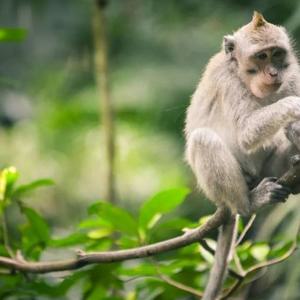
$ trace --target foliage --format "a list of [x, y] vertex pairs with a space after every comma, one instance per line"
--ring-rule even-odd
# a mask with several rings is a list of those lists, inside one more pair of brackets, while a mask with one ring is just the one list
[[[300, 1], [292, 0], [283, 1], [197, 0], [174, 1], [136, 0], [110, 1], [107, 11], [107, 24], [110, 58], [110, 80], [115, 108], [118, 146], [117, 157], [119, 205], [127, 210], [138, 226], [138, 233], [133, 233], [131, 221], [124, 227], [114, 221], [110, 224], [112, 215], [120, 216], [119, 207], [105, 207], [97, 202], [97, 209], [86, 217], [86, 207], [103, 194], [103, 139], [98, 101], [93, 74], [93, 49], [91, 39], [91, 0], [34, 0], [22, 1], [0, 0], [1, 27], [0, 42], [1, 65], [0, 70], [0, 166], [15, 165], [27, 176], [23, 180], [30, 181], [35, 178], [52, 177], [58, 182], [51, 189], [22, 193], [21, 177], [19, 195], [1, 202], [1, 210], [5, 208], [12, 249], [22, 249], [26, 258], [52, 257], [78, 247], [94, 250], [128, 247], [160, 240], [179, 234], [183, 228], [198, 226], [196, 219], [211, 212], [210, 202], [200, 200], [200, 193], [194, 193], [176, 210], [154, 212], [147, 226], [140, 226], [143, 206], [140, 202], [159, 190], [180, 186], [191, 185], [192, 179], [183, 161], [183, 120], [190, 97], [209, 58], [219, 50], [223, 36], [249, 21], [254, 9], [262, 12], [267, 20], [286, 26], [298, 45], [300, 40]], [[240, 258], [246, 266], [253, 263], [252, 257], [262, 260], [272, 258], [272, 251], [285, 253], [299, 219], [299, 201], [290, 201], [283, 206], [274, 207], [267, 217], [267, 210], [258, 217], [257, 224], [251, 231], [251, 237], [260, 241], [275, 241], [259, 244], [258, 250], [244, 242], [238, 249], [239, 254], [247, 253]], [[13, 295], [15, 287], [20, 287], [15, 299], [38, 298], [44, 288], [54, 299], [79, 299], [86, 290], [85, 297], [106, 298], [106, 287], [102, 284], [92, 291], [92, 280], [80, 281], [82, 270], [64, 280], [53, 275], [29, 276], [27, 283], [22, 275], [0, 275], [1, 292], [3, 280], [12, 286], [7, 295]], [[299, 296], [299, 254], [295, 254], [288, 262], [277, 266], [251, 288], [253, 299], [293, 299]], [[124, 284], [128, 291], [127, 299], [146, 297], [177, 297], [173, 289], [156, 277], [136, 279]], [[170, 277], [200, 288], [208, 271], [202, 268], [212, 261], [212, 255], [200, 247], [204, 262], [197, 257], [197, 273], [183, 271]], [[30, 208], [37, 212], [36, 221], [29, 222]], [[174, 259], [176, 252], [159, 257], [163, 264], [165, 258]], [[36, 223], [40, 225], [48, 241], [37, 232]], [[44, 216], [48, 222], [38, 222], [39, 216]], [[7, 256], [7, 251], [1, 244], [0, 251]], [[126, 269], [129, 262], [120, 266]], [[22, 43], [14, 43], [24, 38]], [[108, 213], [104, 220], [103, 212]]]
[[[113, 249], [123, 249], [140, 246], [146, 243], [158, 241], [181, 234], [183, 228], [193, 228], [209, 217], [201, 218], [198, 223], [174, 215], [174, 210], [182, 204], [189, 192], [188, 188], [176, 188], [160, 192], [144, 202], [137, 215], [132, 214], [122, 208], [103, 201], [97, 201], [88, 207], [88, 216], [84, 219], [71, 231], [67, 235], [61, 236], [54, 235], [48, 223], [41, 214], [26, 204], [23, 197], [39, 188], [48, 186], [54, 182], [48, 179], [42, 179], [23, 185], [18, 185], [19, 173], [13, 166], [3, 170], [0, 174], [1, 217], [4, 225], [1, 229], [1, 235], [4, 243], [0, 250], [1, 256], [15, 256], [20, 249], [24, 259], [29, 260], [38, 260], [60, 250], [60, 253], [69, 252], [76, 247], [88, 251], [107, 251]], [[19, 273], [4, 273], [0, 275], [0, 298], [5, 299], [13, 296], [25, 299], [42, 296], [48, 299], [68, 299], [75, 289], [78, 299], [176, 299], [190, 295], [196, 299], [196, 295], [202, 291], [212, 262], [212, 254], [198, 244], [194, 244], [171, 253], [166, 253], [157, 257], [142, 259], [129, 263], [125, 261], [119, 263], [94, 265], [65, 275], [61, 278], [54, 275], [36, 275]], [[251, 275], [247, 276], [247, 284], [261, 274], [261, 264], [265, 264], [270, 260], [281, 260], [290, 250], [294, 243], [290, 241], [282, 241], [278, 243], [256, 242], [247, 239], [237, 247], [235, 263], [230, 266], [237, 274], [242, 267], [246, 275], [251, 269]], [[14, 224], [13, 228], [7, 228], [6, 218], [13, 207], [17, 207], [23, 217], [19, 224]], [[228, 290], [233, 283], [233, 279], [229, 278], [225, 285]], [[211, 248], [215, 248], [215, 241], [208, 239], [207, 242]], [[12, 236], [9, 232], [18, 230], [18, 236]], [[239, 227], [240, 232], [244, 229], [242, 222]], [[185, 290], [190, 288], [191, 292]]]
[[25, 39], [27, 34], [27, 32], [25, 29], [21, 28], [0, 28], [0, 42], [5, 41], [21, 41]]

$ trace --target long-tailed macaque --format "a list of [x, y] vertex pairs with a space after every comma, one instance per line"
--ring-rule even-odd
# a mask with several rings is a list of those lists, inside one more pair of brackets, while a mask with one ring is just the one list
[[[288, 188], [276, 183], [276, 178], [283, 174], [288, 168], [289, 159], [295, 154], [299, 153], [300, 139], [300, 106], [300, 69], [288, 35], [284, 28], [267, 22], [260, 13], [255, 12], [252, 21], [238, 30], [232, 35], [225, 36], [222, 49], [219, 53], [212, 57], [192, 98], [187, 114], [185, 131], [186, 137], [186, 158], [196, 176], [197, 182], [208, 198], [217, 205], [229, 208], [233, 215], [239, 214], [246, 216], [254, 212], [261, 206], [285, 200], [291, 192]], [[218, 248], [228, 249], [223, 245], [219, 245], [220, 240], [228, 246], [232, 241], [233, 232], [231, 224], [227, 238], [218, 236]], [[208, 300], [217, 298], [211, 291], [210, 279], [203, 299]], [[229, 254], [217, 248], [216, 257], [216, 262], [218, 254], [226, 258]], [[215, 265], [211, 273], [216, 272]], [[210, 276], [216, 277], [216, 273]]]

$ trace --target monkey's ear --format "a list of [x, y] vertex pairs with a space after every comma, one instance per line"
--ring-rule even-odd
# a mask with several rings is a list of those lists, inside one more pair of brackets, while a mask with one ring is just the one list
[[235, 41], [233, 36], [229, 35], [225, 36], [224, 35], [223, 42], [223, 47], [225, 51], [226, 54], [231, 53], [235, 50]]
[[254, 11], [252, 21], [253, 26], [255, 29], [263, 26], [267, 24], [267, 22], [264, 18], [263, 15], [256, 11]]

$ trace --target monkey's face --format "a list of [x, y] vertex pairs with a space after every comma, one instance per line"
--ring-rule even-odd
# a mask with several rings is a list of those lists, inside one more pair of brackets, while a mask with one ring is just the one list
[[284, 28], [267, 22], [261, 14], [255, 12], [252, 21], [248, 24], [244, 26], [232, 35], [225, 36], [223, 46], [229, 61], [233, 61], [239, 78], [243, 81], [249, 91], [258, 98], [265, 98], [278, 91], [284, 82], [288, 81], [290, 67], [295, 61], [290, 43], [289, 38]]
[[276, 92], [281, 86], [284, 80], [285, 74], [288, 67], [287, 56], [287, 52], [284, 48], [280, 47], [274, 46], [259, 51], [252, 54], [247, 58], [238, 59], [239, 63], [239, 74], [242, 80], [250, 91], [258, 98], [264, 98]]

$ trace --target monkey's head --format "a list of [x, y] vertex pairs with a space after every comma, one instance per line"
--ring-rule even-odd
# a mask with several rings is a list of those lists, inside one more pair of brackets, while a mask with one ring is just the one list
[[290, 41], [285, 29], [282, 27], [274, 25], [266, 21], [261, 14], [254, 12], [252, 21], [248, 24], [244, 26], [232, 35], [225, 36], [223, 46], [225, 52], [229, 59], [235, 62], [234, 66], [239, 77], [250, 91], [258, 98], [264, 98], [279, 91], [284, 82], [287, 82], [291, 72], [292, 64], [297, 63], [293, 53]]

